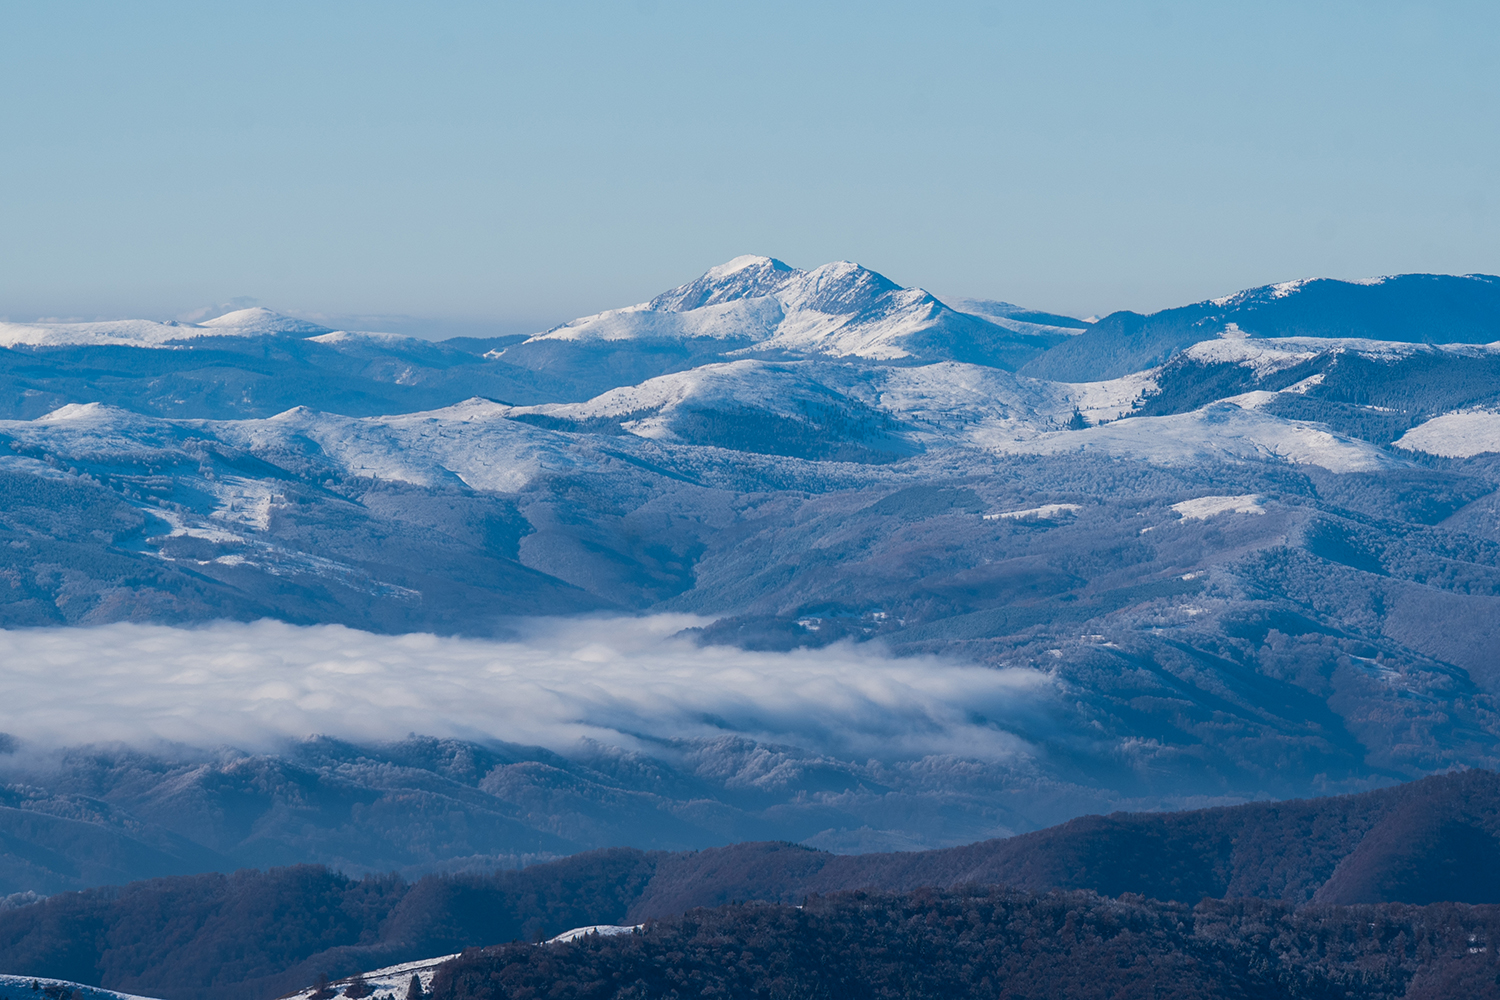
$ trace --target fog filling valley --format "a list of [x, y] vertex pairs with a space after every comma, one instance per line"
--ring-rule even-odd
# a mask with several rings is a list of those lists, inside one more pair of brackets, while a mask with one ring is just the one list
[[333, 625], [299, 626], [270, 621], [181, 628], [123, 623], [91, 628], [0, 630], [0, 700], [8, 707], [6, 729], [22, 746], [39, 750], [91, 743], [119, 743], [144, 749], [166, 744], [265, 751], [314, 735], [361, 741], [392, 740], [413, 733], [478, 741], [505, 741], [565, 750], [584, 738], [631, 748], [642, 738], [699, 738], [734, 734], [854, 759], [914, 759], [939, 753], [994, 761], [1027, 752], [1027, 745], [1004, 728], [1005, 720], [1029, 714], [1052, 689], [1047, 674], [1032, 669], [991, 669], [930, 657], [893, 658], [875, 645], [838, 644], [818, 650], [763, 652], [699, 645], [679, 633], [704, 622], [682, 614], [647, 616], [525, 620], [509, 642], [416, 635], [382, 636]]

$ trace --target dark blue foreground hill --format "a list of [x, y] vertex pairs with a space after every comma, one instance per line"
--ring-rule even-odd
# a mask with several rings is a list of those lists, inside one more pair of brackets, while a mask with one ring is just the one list
[[635, 933], [534, 947], [519, 943], [464, 954], [439, 967], [433, 983], [433, 1000], [509, 1000], [544, 996], [612, 1000], [709, 996], [811, 998], [1126, 1000], [1374, 998], [1500, 998], [1500, 966], [1484, 946], [1500, 928], [1500, 908], [1463, 906], [1316, 908], [1295, 911], [1283, 904], [1206, 902], [1195, 907], [1129, 897], [1113, 901], [1085, 891], [1039, 896], [996, 887], [952, 892], [850, 893], [810, 898], [804, 906], [731, 905], [648, 924]]
[[[1359, 795], [1174, 813], [1088, 817], [1025, 836], [939, 851], [840, 856], [783, 843], [756, 843], [696, 852], [597, 851], [516, 871], [427, 877], [411, 885], [393, 875], [355, 880], [316, 866], [168, 878], [72, 893], [0, 912], [0, 969], [178, 1000], [206, 997], [247, 1000], [276, 996], [316, 980], [513, 940], [532, 941], [590, 924], [632, 924], [748, 900], [781, 906], [840, 891], [917, 892], [912, 898], [876, 900], [880, 921], [909, 921], [916, 910], [973, 919], [974, 907], [1011, 907], [1041, 928], [1055, 917], [1068, 927], [1102, 920], [1116, 937], [1136, 919], [1142, 926], [1101, 951], [1064, 952], [1107, 963], [1135, 955], [1157, 974], [1181, 967], [1207, 983], [1287, 984], [1278, 978], [1244, 979], [1238, 943], [1225, 954], [1199, 940], [1261, 913], [1289, 934], [1324, 935], [1319, 920], [1341, 933], [1350, 918], [1325, 904], [1375, 904], [1382, 934], [1414, 952], [1387, 955], [1404, 990], [1424, 934], [1449, 944], [1454, 925], [1495, 924], [1495, 910], [1456, 909], [1449, 904], [1500, 904], [1500, 775], [1474, 770]], [[765, 922], [751, 910], [704, 919], [736, 925], [735, 933], [781, 935], [801, 925], [784, 911], [765, 907]], [[1068, 907], [1024, 895], [1052, 891], [1133, 897], [1119, 905], [1080, 895]], [[512, 951], [491, 958], [522, 979], [540, 974]], [[944, 897], [922, 891], [999, 884], [1008, 892]], [[1205, 898], [1273, 900], [1270, 910], [1244, 904], [1193, 910]], [[454, 981], [452, 997], [487, 997], [472, 980]], [[1011, 962], [1022, 942], [1011, 941], [982, 961]], [[848, 915], [866, 904], [850, 897], [825, 912]], [[698, 931], [679, 921], [660, 933], [696, 939]], [[850, 934], [836, 915], [830, 933]], [[1326, 917], [1293, 913], [1307, 904]], [[624, 952], [608, 961], [647, 961]], [[1425, 917], [1408, 904], [1433, 905]], [[1171, 905], [1143, 905], [1140, 896]]]

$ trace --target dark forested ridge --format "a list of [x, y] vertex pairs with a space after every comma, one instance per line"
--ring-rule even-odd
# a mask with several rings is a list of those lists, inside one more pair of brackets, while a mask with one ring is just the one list
[[[788, 843], [754, 843], [694, 852], [596, 851], [511, 872], [432, 876], [410, 884], [394, 876], [353, 879], [316, 866], [156, 879], [115, 888], [75, 892], [0, 912], [0, 971], [62, 979], [177, 1000], [210, 996], [248, 1000], [278, 995], [317, 979], [514, 940], [528, 942], [583, 925], [635, 923], [748, 900], [781, 905], [848, 890], [897, 891], [1003, 884], [1013, 891], [983, 905], [1022, 908], [1025, 921], [1052, 921], [1052, 903], [1020, 893], [1084, 892], [1155, 899], [1174, 906], [1067, 896], [1097, 920], [1143, 920], [1143, 937], [1080, 938], [1088, 961], [1112, 963], [1139, 953], [1140, 989], [1181, 967], [1195, 989], [1235, 982], [1242, 996], [1283, 995], [1286, 957], [1271, 958], [1257, 920], [1290, 939], [1274, 948], [1301, 949], [1294, 938], [1309, 921], [1351, 919], [1326, 904], [1377, 904], [1415, 963], [1440, 953], [1408, 904], [1500, 904], [1500, 774], [1471, 770], [1359, 795], [1182, 812], [1085, 817], [1038, 833], [947, 850], [839, 856]], [[1237, 942], [1228, 953], [1204, 943], [1204, 912], [1187, 909], [1205, 898], [1275, 901], [1271, 909], [1225, 903]], [[930, 895], [880, 901], [882, 934], [910, 919], [910, 907], [957, 908], [959, 922], [978, 920], [967, 896]], [[731, 910], [710, 919], [744, 923], [734, 934], [778, 937], [804, 925], [778, 906]], [[500, 951], [483, 960], [506, 964], [501, 978], [541, 976], [529, 951]], [[1336, 978], [1298, 980], [1299, 996], [1402, 996], [1403, 992], [1340, 993]], [[649, 935], [607, 961], [646, 964], [657, 961]], [[1021, 943], [985, 945], [975, 929], [962, 947], [985, 949], [975, 969]], [[1448, 905], [1425, 911], [1451, 923], [1481, 912]], [[1410, 972], [1392, 966], [1380, 974], [1405, 989]], [[682, 922], [661, 934], [701, 935]], [[861, 965], [848, 971], [853, 977], [887, 975]], [[845, 914], [855, 897], [841, 898], [828, 913]], [[450, 989], [479, 997], [476, 980]], [[946, 989], [943, 972], [920, 989]], [[1021, 976], [1045, 976], [1045, 962]]]
[[1032, 891], [1087, 889], [1110, 895], [1132, 892], [1155, 898], [1194, 902], [1203, 897], [1264, 898], [1294, 903], [1461, 902], [1500, 904], [1500, 775], [1485, 770], [1434, 777], [1370, 793], [1169, 813], [1128, 813], [1084, 817], [1035, 833], [944, 850], [885, 854], [833, 855], [791, 845], [749, 844], [667, 856], [631, 914], [636, 920], [744, 898], [796, 903], [809, 893], [869, 887], [888, 889], [999, 883]]
[[516, 943], [467, 953], [438, 968], [432, 1000], [511, 1000], [515, 998], [671, 998], [695, 996], [803, 998], [1031, 998], [1192, 1000], [1196, 998], [1500, 998], [1500, 966], [1488, 945], [1500, 930], [1500, 908], [1453, 905], [1294, 908], [1260, 901], [1163, 903], [1132, 896], [1114, 900], [1083, 892], [1038, 895], [992, 888], [891, 894], [857, 892], [810, 898], [803, 907], [734, 904], [646, 924], [637, 933], [535, 947]]
[[237, 1000], [274, 997], [314, 981], [320, 973], [338, 976], [408, 960], [451, 953], [467, 946], [523, 939], [595, 922], [598, 914], [621, 915], [650, 877], [655, 859], [637, 850], [598, 851], [521, 871], [479, 876], [432, 877], [410, 884], [394, 876], [352, 879], [317, 866], [155, 879], [120, 887], [63, 894], [30, 906], [0, 912], [0, 970], [13, 974], [48, 977], [174, 1000], [209, 996]]

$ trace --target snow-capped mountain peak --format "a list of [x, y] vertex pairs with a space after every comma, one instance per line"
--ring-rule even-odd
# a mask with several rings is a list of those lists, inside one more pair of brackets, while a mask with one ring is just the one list
[[313, 335], [331, 332], [330, 328], [281, 314], [262, 307], [252, 307], [233, 311], [201, 323], [202, 327], [215, 330], [231, 329], [238, 333], [251, 334], [268, 334], [273, 333], [299, 335]]
[[773, 294], [790, 280], [804, 273], [779, 260], [766, 256], [743, 255], [709, 270], [693, 281], [661, 294], [645, 305], [650, 310], [665, 312], [684, 312], [731, 301]]
[[1033, 353], [1047, 344], [1032, 345], [1030, 341], [1040, 338], [1059, 339], [1059, 334], [1018, 331], [984, 317], [954, 311], [920, 288], [905, 288], [877, 272], [850, 261], [835, 261], [804, 272], [770, 256], [742, 256], [710, 269], [695, 280], [642, 304], [578, 319], [532, 338], [531, 342], [558, 341], [681, 340], [703, 338], [742, 342], [741, 351], [908, 361], [964, 360], [1005, 365], [1018, 349]]

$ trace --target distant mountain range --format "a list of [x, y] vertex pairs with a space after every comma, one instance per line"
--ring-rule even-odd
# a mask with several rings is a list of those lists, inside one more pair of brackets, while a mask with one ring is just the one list
[[[933, 654], [1036, 672], [1057, 695], [1034, 715], [990, 722], [1028, 748], [1011, 770], [949, 756], [933, 762], [835, 760], [809, 747], [755, 747], [789, 762], [785, 783], [749, 796], [732, 783], [747, 737], [729, 730], [723, 745], [646, 749], [627, 772], [605, 768], [596, 749], [469, 743], [486, 767], [456, 779], [448, 764], [380, 746], [250, 755], [180, 747], [151, 757], [91, 750], [44, 774], [26, 754], [3, 754], [6, 880], [12, 890], [52, 891], [144, 875], [304, 859], [415, 871], [622, 844], [690, 848], [767, 836], [840, 849], [938, 845], [1037, 829], [1081, 812], [1360, 790], [1457, 767], [1500, 767], [1500, 278], [1422, 275], [1283, 283], [1143, 317], [1120, 312], [1091, 324], [995, 302], [945, 303], [845, 261], [803, 272], [768, 257], [740, 257], [646, 303], [579, 319], [536, 336], [438, 342], [325, 328], [254, 309], [191, 326], [142, 322], [0, 325], [0, 626], [271, 619], [393, 633], [500, 636], [515, 616], [687, 612], [704, 617], [695, 641], [769, 651], [875, 641], [896, 655]], [[425, 832], [351, 816], [420, 788], [450, 817]], [[237, 805], [217, 813], [162, 805], [203, 782]]]

